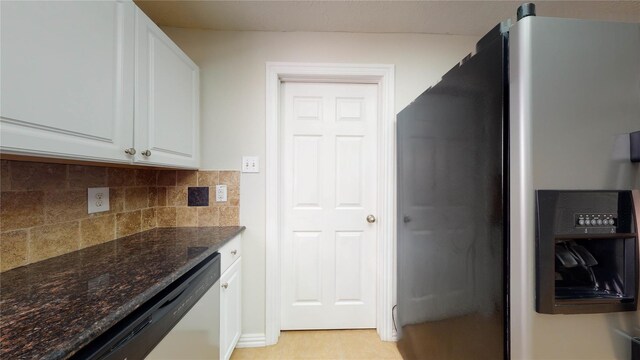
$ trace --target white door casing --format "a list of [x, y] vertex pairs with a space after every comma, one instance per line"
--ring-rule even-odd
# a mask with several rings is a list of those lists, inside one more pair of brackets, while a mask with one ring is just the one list
[[315, 83], [290, 83], [283, 83], [283, 222], [282, 273], [282, 329], [314, 329], [369, 328], [375, 327], [375, 301], [376, 223], [367, 223], [366, 216], [376, 214], [377, 100], [377, 84]]
[[395, 239], [396, 228], [395, 193], [395, 151], [394, 66], [377, 64], [336, 64], [267, 62], [266, 67], [266, 159], [265, 164], [266, 192], [266, 312], [264, 341], [266, 345], [276, 344], [280, 335], [281, 285], [281, 225], [282, 221], [281, 206], [281, 127], [281, 85], [283, 81], [364, 83], [378, 85], [378, 176], [377, 203], [378, 207], [377, 226], [378, 233], [376, 259], [376, 329], [381, 339], [387, 341], [395, 341], [395, 333], [392, 321], [392, 308], [395, 303]]

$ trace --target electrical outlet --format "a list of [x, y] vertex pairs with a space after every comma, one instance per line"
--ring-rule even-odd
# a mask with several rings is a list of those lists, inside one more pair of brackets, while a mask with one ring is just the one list
[[88, 188], [88, 199], [88, 214], [102, 212], [110, 210], [109, 195], [109, 187], [102, 187], [100, 188]]
[[226, 202], [227, 200], [227, 186], [225, 185], [216, 185], [216, 201], [219, 202]]
[[259, 158], [256, 156], [243, 156], [242, 161], [242, 172], [245, 173], [258, 173], [259, 171]]

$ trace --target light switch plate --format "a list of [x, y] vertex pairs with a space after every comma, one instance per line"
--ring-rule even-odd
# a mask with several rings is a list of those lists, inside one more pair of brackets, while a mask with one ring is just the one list
[[88, 188], [88, 214], [102, 212], [110, 210], [109, 195], [109, 187], [102, 187], [100, 188]]
[[258, 173], [259, 171], [259, 158], [256, 156], [243, 156], [242, 161], [242, 172], [245, 173]]
[[216, 202], [226, 202], [227, 200], [227, 185], [216, 185]]

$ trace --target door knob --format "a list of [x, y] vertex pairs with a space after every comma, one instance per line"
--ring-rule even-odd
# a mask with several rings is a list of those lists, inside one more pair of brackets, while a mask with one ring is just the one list
[[405, 215], [403, 218], [403, 222], [406, 223], [410, 222], [411, 220], [411, 218], [410, 217]]
[[367, 222], [372, 223], [374, 223], [376, 220], [375, 216], [370, 214], [366, 218]]
[[151, 151], [147, 149], [148, 150], [143, 151], [141, 154], [146, 157], [152, 156], [151, 155]]
[[227, 289], [229, 285], [227, 284], [229, 283], [223, 283], [221, 286], [222, 288]]
[[125, 153], [129, 155], [135, 155], [136, 153], [136, 152], [135, 148], [128, 148], [124, 150]]

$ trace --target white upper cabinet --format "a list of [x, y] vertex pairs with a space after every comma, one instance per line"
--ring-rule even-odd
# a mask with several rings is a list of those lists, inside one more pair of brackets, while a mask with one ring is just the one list
[[138, 151], [135, 161], [158, 165], [170, 165], [196, 168], [199, 164], [199, 68], [169, 39], [167, 35], [140, 10], [136, 8], [136, 13], [135, 120], [135, 147]]
[[33, 156], [197, 169], [199, 161], [199, 69], [133, 2], [124, 0], [105, 1], [1, 1], [1, 67], [0, 152], [5, 153]]
[[134, 5], [130, 2], [59, 2], [37, 1], [33, 2], [1, 1], [1, 43], [0, 74], [1, 92], [0, 149], [5, 153], [115, 162], [130, 162], [132, 158], [123, 151], [133, 145], [134, 37]]

